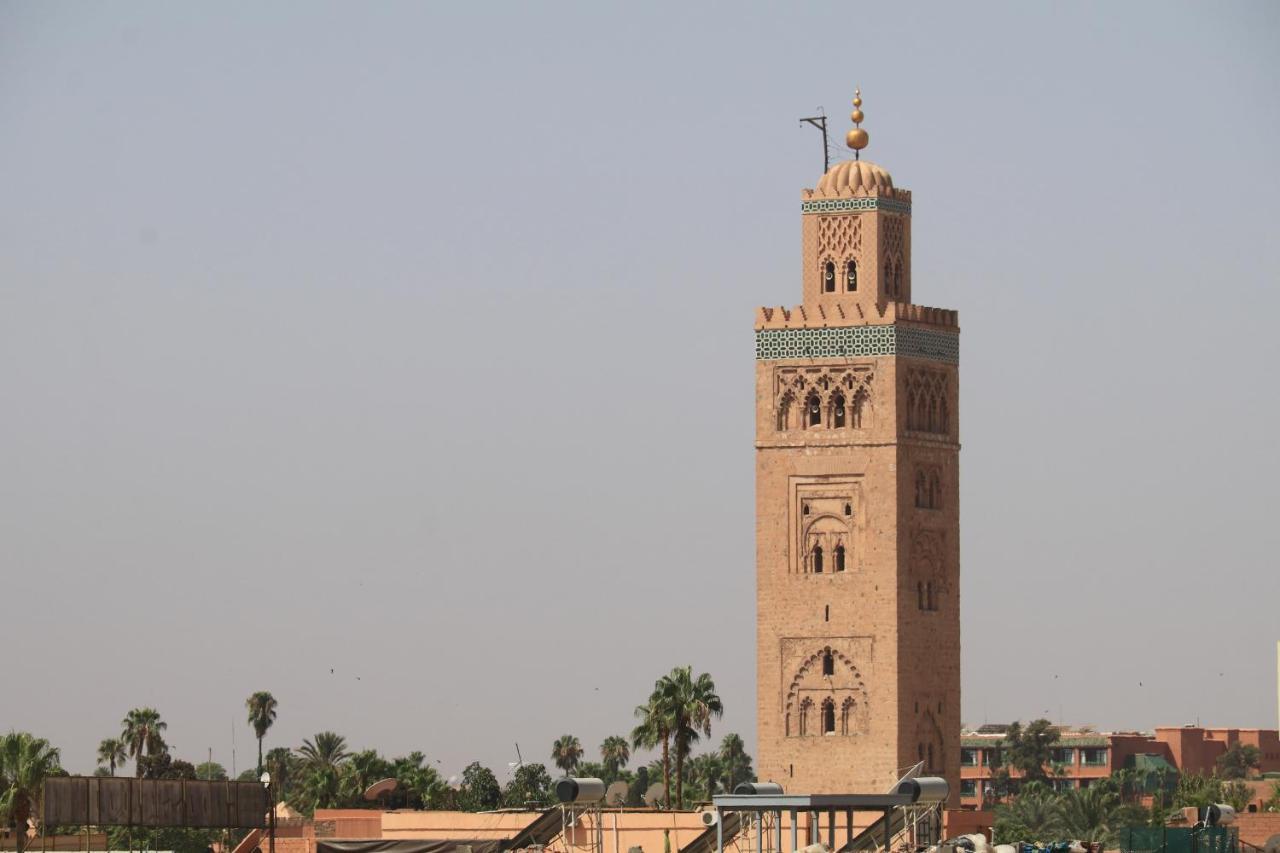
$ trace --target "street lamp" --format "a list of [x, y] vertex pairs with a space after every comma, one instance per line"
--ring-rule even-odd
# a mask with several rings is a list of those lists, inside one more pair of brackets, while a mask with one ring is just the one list
[[269, 771], [264, 771], [260, 777], [260, 781], [266, 790], [269, 809], [268, 816], [269, 853], [275, 853], [274, 843], [275, 839], [276, 811], [276, 807], [275, 798], [271, 789], [271, 777]]

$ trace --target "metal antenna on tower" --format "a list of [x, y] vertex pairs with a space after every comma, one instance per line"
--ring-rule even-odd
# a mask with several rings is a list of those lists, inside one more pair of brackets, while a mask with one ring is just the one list
[[807, 123], [820, 129], [822, 133], [823, 139], [824, 175], [829, 169], [829, 148], [827, 128], [827, 119], [824, 108], [820, 106], [818, 108], [819, 116], [806, 117], [799, 120], [802, 125]]

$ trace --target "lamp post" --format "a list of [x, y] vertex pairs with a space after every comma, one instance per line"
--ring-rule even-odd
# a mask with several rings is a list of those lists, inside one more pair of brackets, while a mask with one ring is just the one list
[[268, 816], [268, 836], [269, 846], [268, 853], [275, 853], [275, 849], [276, 805], [273, 792], [271, 786], [271, 777], [269, 772], [264, 771], [261, 776], [260, 780], [267, 792], [269, 809]]

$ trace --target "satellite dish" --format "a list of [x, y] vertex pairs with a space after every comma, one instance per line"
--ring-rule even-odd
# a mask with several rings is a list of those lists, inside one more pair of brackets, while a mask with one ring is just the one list
[[609, 785], [605, 793], [605, 804], [612, 806], [621, 806], [625, 804], [629, 789], [628, 784], [624, 781], [619, 780]]
[[368, 787], [363, 794], [363, 798], [367, 801], [374, 801], [397, 790], [399, 786], [398, 780], [394, 778], [387, 778], [379, 781]]
[[1280, 832], [1268, 838], [1263, 846], [1265, 853], [1280, 853]]
[[643, 798], [644, 803], [652, 808], [658, 808], [665, 802], [665, 791], [662, 783], [653, 783], [646, 791]]

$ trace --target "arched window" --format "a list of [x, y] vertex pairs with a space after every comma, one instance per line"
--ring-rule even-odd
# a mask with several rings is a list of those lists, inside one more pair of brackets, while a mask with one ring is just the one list
[[806, 697], [801, 704], [799, 714], [799, 735], [804, 736], [808, 734], [809, 718], [812, 706], [812, 700]]
[[811, 554], [811, 563], [813, 573], [823, 573], [823, 549], [819, 546], [815, 545]]
[[894, 295], [892, 288], [893, 278], [892, 273], [893, 273], [891, 261], [887, 258], [884, 263], [884, 284], [883, 288], [886, 295], [890, 296]]
[[918, 610], [925, 610], [925, 604], [924, 587], [923, 582], [918, 582]]
[[857, 267], [856, 260], [850, 259], [846, 265], [846, 288], [847, 292], [856, 292], [857, 288]]
[[860, 430], [863, 426], [863, 418], [868, 400], [868, 395], [865, 389], [860, 389], [853, 395], [852, 418], [852, 427]]
[[852, 697], [846, 697], [841, 708], [841, 734], [846, 736], [850, 734], [850, 718], [855, 704]]
[[823, 676], [834, 676], [834, 658], [832, 653], [828, 650], [824, 654], [822, 662], [822, 672]]
[[915, 506], [921, 508], [927, 507], [927, 489], [926, 476], [923, 470], [918, 472], [915, 485], [916, 491]]
[[823, 279], [823, 291], [829, 293], [834, 293], [836, 289], [836, 268], [833, 262], [828, 261], [824, 266]]
[[833, 396], [831, 405], [832, 409], [832, 424], [834, 428], [843, 428], [846, 423], [845, 397], [838, 393]]
[[949, 433], [949, 413], [947, 401], [945, 395], [941, 396], [939, 408], [940, 410], [939, 428], [937, 431], [943, 433]]
[[847, 518], [852, 515], [852, 507], [851, 503], [845, 503], [844, 508], [844, 514]]
[[944, 431], [940, 428], [941, 423], [941, 419], [938, 396], [930, 395], [926, 430], [935, 433], [939, 433]]
[[824, 735], [835, 733], [835, 706], [834, 702], [830, 697], [824, 700], [822, 708], [822, 730]]
[[895, 265], [894, 278], [894, 282], [893, 286], [895, 294], [900, 295], [903, 293], [902, 282], [902, 265], [900, 262]]
[[930, 508], [937, 509], [941, 507], [941, 499], [942, 495], [941, 484], [939, 475], [936, 472], [931, 475], [929, 486], [929, 504]]
[[844, 545], [837, 545], [834, 550], [833, 554], [834, 560], [834, 572], [845, 572], [845, 561], [846, 553]]
[[821, 426], [822, 418], [821, 404], [819, 398], [816, 394], [811, 394], [806, 403], [806, 415], [808, 426], [813, 427]]
[[784, 728], [785, 736], [791, 736], [792, 733], [791, 728], [791, 715], [789, 711], [785, 715], [785, 719]]

